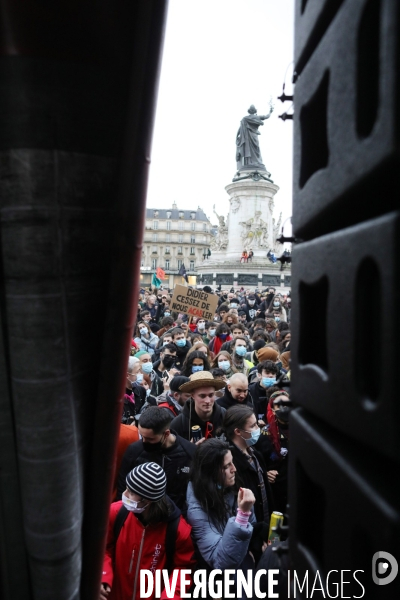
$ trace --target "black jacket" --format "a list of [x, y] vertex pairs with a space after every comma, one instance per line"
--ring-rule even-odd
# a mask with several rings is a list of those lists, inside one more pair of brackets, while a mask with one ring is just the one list
[[175, 369], [181, 370], [183, 364], [185, 360], [187, 354], [191, 347], [191, 343], [187, 340], [185, 346], [181, 348], [181, 347], [177, 346], [175, 365]]
[[253, 398], [256, 411], [256, 416], [263, 415], [259, 418], [262, 418], [266, 422], [267, 396], [266, 395], [267, 389], [261, 386], [260, 382], [256, 380], [256, 382], [249, 385], [249, 392]]
[[128, 446], [121, 463], [118, 479], [116, 500], [120, 500], [123, 492], [126, 488], [126, 476], [134, 467], [147, 462], [154, 462], [160, 465], [166, 473], [167, 483], [166, 493], [182, 511], [185, 511], [186, 495], [186, 491], [189, 479], [189, 471], [193, 455], [196, 447], [194, 445], [177, 435], [176, 431], [171, 431], [176, 437], [176, 441], [171, 447], [153, 453], [148, 452], [144, 449], [142, 439]]
[[[202, 437], [205, 437], [207, 423], [201, 420], [195, 411], [194, 404], [194, 400], [191, 398], [186, 401], [181, 414], [174, 418], [171, 424], [171, 429], [173, 429], [181, 436], [187, 440], [192, 438], [191, 428], [195, 425], [199, 425], [201, 429]], [[210, 420], [208, 422], [212, 424], [213, 428], [212, 427], [211, 437], [215, 437], [217, 429], [222, 425], [223, 417], [226, 411], [215, 402]]]
[[[255, 515], [258, 522], [264, 521], [264, 517], [262, 497], [259, 483], [258, 474], [254, 469], [245, 454], [235, 445], [230, 442], [230, 449], [232, 453], [233, 463], [237, 469], [236, 478], [236, 484], [240, 487], [251, 489], [253, 492], [256, 500], [254, 506]], [[264, 475], [264, 482], [268, 501], [269, 517], [273, 511], [271, 488], [266, 475], [266, 465], [260, 452], [253, 447], [252, 449], [259, 463]]]
[[254, 407], [253, 399], [250, 393], [248, 393], [246, 399], [242, 402], [238, 402], [240, 401], [234, 399], [226, 386], [225, 391], [223, 396], [217, 399], [218, 405], [228, 410], [232, 406], [239, 404], [246, 405], [255, 410], [255, 405]]

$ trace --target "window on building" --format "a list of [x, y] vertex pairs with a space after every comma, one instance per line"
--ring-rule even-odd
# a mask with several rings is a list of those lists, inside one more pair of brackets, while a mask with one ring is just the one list
[[178, 254], [183, 254], [183, 248], [182, 246], [178, 246]]
[[165, 252], [166, 254], [170, 254], [170, 247], [168, 246], [165, 247]]
[[158, 259], [154, 258], [152, 260], [152, 270], [154, 271], [157, 267], [157, 260]]
[[170, 231], [171, 229], [171, 221], [167, 221], [167, 231]]
[[182, 219], [184, 218], [184, 213], [185, 212], [181, 211], [179, 213], [179, 218]]
[[145, 267], [144, 266], [145, 259], [143, 257], [141, 260], [141, 267]]
[[191, 241], [191, 243], [195, 243], [195, 236], [193, 235], [191, 235], [190, 243]]
[[153, 229], [156, 230], [158, 229], [158, 221], [153, 221]]
[[192, 259], [190, 262], [190, 271], [193, 271], [195, 267], [194, 266], [195, 263]]
[[196, 248], [192, 247], [190, 249], [190, 254], [193, 255], [195, 254], [195, 249]]
[[177, 262], [177, 266], [178, 270], [182, 267], [182, 260], [178, 260]]
[[167, 218], [170, 219], [171, 217], [172, 212], [171, 211], [167, 211]]
[[205, 223], [203, 223], [203, 231], [207, 232], [207, 224]]
[[196, 227], [196, 223], [194, 222], [192, 222], [191, 225], [191, 230], [194, 231], [195, 231]]
[[179, 229], [181, 232], [184, 228], [184, 223], [185, 222], [181, 221], [179, 223]]
[[166, 234], [166, 241], [168, 244], [171, 240], [171, 236], [170, 234]]
[[178, 237], [178, 241], [179, 243], [183, 243], [183, 235], [179, 235]]
[[165, 260], [165, 269], [168, 270], [170, 269], [170, 260], [166, 259], [168, 260]]
[[204, 235], [203, 238], [204, 243], [208, 242], [207, 241], [207, 236]]
[[157, 246], [153, 246], [152, 248], [152, 252], [153, 254], [158, 252], [158, 250]]
[[193, 210], [190, 214], [191, 214], [191, 219], [192, 219], [194, 220], [196, 216], [196, 214]]
[[156, 233], [154, 233], [152, 237], [152, 241], [155, 242], [159, 241], [158, 240], [158, 234]]

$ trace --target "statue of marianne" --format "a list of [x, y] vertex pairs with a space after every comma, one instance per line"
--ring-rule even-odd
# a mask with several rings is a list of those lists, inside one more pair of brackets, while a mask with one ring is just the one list
[[236, 151], [237, 170], [254, 168], [254, 169], [266, 171], [265, 166], [262, 161], [258, 137], [260, 133], [258, 130], [259, 126], [264, 124], [263, 121], [269, 118], [273, 110], [272, 102], [270, 105], [270, 112], [266, 115], [257, 115], [257, 111], [253, 104], [248, 110], [249, 114], [242, 119], [237, 134], [236, 139], [237, 153]]

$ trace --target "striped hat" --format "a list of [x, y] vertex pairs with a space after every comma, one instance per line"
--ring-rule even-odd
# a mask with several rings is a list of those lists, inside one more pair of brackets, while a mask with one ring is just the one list
[[143, 498], [154, 501], [161, 499], [165, 495], [166, 487], [166, 476], [164, 471], [161, 466], [153, 462], [148, 462], [137, 466], [126, 476], [126, 484], [129, 489]]

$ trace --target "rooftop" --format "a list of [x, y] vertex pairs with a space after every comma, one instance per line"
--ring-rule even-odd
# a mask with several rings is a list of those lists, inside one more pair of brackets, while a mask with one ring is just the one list
[[146, 209], [146, 219], [152, 219], [156, 218], [161, 219], [186, 220], [190, 220], [210, 222], [208, 218], [200, 207], [195, 210], [181, 210], [177, 208], [166, 209], [150, 208]]

